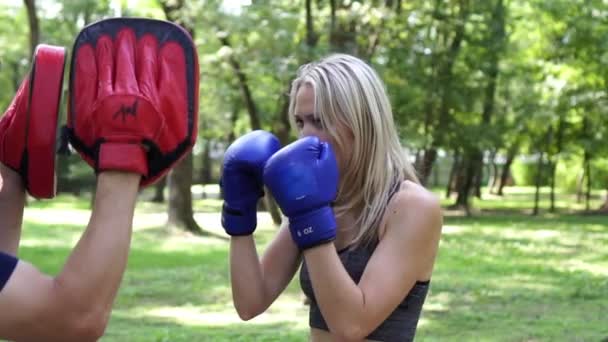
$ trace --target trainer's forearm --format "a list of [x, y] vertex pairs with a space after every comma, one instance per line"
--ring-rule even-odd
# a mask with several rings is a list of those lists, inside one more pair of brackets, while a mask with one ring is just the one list
[[25, 198], [25, 191], [22, 180], [19, 174], [0, 163], [0, 251], [13, 255], [17, 254], [21, 231]]
[[265, 310], [268, 305], [266, 301], [267, 296], [262, 267], [260, 263], [253, 237], [250, 235], [246, 236], [236, 236], [231, 238], [230, 247], [230, 270], [233, 300], [234, 305], [240, 317], [244, 319], [248, 319], [252, 318]]
[[62, 290], [67, 290], [70, 298], [77, 300], [82, 298], [82, 303], [86, 303], [83, 309], [87, 311], [91, 308], [97, 308], [109, 314], [114, 299], [118, 290], [127, 261], [132, 230], [132, 223], [134, 210], [140, 179], [139, 175], [129, 173], [113, 172], [102, 172], [98, 178], [93, 212], [87, 228], [56, 280]]

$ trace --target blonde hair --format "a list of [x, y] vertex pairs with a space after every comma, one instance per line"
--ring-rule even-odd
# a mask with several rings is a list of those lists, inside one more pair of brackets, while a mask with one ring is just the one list
[[[334, 212], [338, 217], [353, 209], [358, 213], [354, 228], [360, 227], [353, 240], [353, 245], [368, 244], [378, 237], [378, 229], [391, 195], [404, 179], [419, 183], [414, 169], [398, 137], [389, 100], [383, 83], [377, 73], [368, 65], [358, 58], [344, 54], [334, 54], [299, 68], [297, 77], [292, 83], [289, 108], [290, 118], [294, 116], [297, 92], [302, 85], [310, 85], [314, 92], [315, 115], [318, 115], [324, 129], [333, 140], [335, 150], [346, 151], [346, 144], [353, 144], [347, 148], [353, 152], [343, 162], [338, 193], [334, 208]], [[343, 126], [349, 129], [336, 129]]]

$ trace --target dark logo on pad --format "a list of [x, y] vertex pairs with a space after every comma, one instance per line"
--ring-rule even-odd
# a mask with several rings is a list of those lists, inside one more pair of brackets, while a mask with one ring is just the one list
[[138, 100], [136, 99], [131, 106], [125, 105], [123, 104], [116, 112], [113, 116], [113, 119], [117, 119], [119, 116], [122, 117], [122, 120], [124, 124], [126, 121], [126, 116], [131, 116], [136, 117], [137, 108], [138, 104]]

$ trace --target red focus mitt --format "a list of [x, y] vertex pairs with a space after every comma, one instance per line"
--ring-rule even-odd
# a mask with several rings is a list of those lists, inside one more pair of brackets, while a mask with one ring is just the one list
[[68, 134], [71, 144], [96, 171], [118, 170], [142, 174], [142, 186], [151, 184], [167, 173], [171, 167], [191, 150], [196, 141], [197, 131], [199, 80], [197, 53], [190, 36], [183, 28], [168, 22], [150, 19], [128, 18], [116, 18], [99, 21], [85, 28], [79, 34], [74, 44], [69, 87]]
[[53, 198], [56, 192], [55, 161], [55, 151], [58, 115], [65, 64], [65, 48], [41, 44], [37, 46], [33, 58], [32, 68], [28, 76], [22, 82], [11, 104], [0, 120], [0, 162], [14, 170], [20, 174], [29, 193], [36, 198]]

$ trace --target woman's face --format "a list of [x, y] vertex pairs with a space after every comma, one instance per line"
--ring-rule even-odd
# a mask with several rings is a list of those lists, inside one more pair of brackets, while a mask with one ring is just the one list
[[[337, 160], [340, 173], [342, 173], [343, 162], [350, 151], [341, 151], [334, 140], [323, 127], [320, 119], [315, 111], [314, 102], [314, 91], [311, 85], [305, 84], [299, 87], [297, 94], [294, 113], [296, 126], [297, 126], [299, 137], [314, 136], [318, 137], [322, 141], [329, 142], [332, 146]], [[345, 146], [352, 146], [352, 141], [345, 142]], [[339, 134], [342, 136], [352, 137], [352, 133], [347, 135]], [[347, 129], [346, 127], [338, 128], [339, 129]]]

